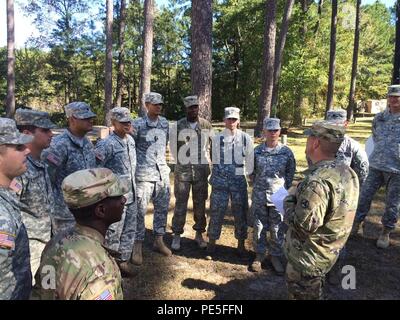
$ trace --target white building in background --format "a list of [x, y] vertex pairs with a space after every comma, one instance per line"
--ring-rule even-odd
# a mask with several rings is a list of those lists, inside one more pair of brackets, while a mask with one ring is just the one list
[[376, 100], [368, 99], [370, 100], [364, 101], [361, 104], [361, 110], [359, 111], [373, 114], [376, 114], [385, 110], [387, 106], [387, 101], [386, 99]]

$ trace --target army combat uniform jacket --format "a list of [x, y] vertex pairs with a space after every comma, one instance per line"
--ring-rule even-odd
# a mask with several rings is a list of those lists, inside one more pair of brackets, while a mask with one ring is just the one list
[[400, 174], [400, 115], [394, 115], [389, 112], [389, 110], [384, 110], [386, 111], [377, 114], [374, 119], [372, 125], [372, 130], [374, 145], [373, 151], [369, 158], [371, 167], [378, 170], [390, 173]]
[[[210, 160], [210, 140], [212, 131], [212, 127], [210, 122], [200, 117], [195, 129], [191, 128], [187, 118], [182, 118], [177, 123], [177, 150], [174, 155], [177, 163], [175, 167], [175, 176], [180, 181], [195, 181], [207, 179], [210, 172], [209, 164]], [[179, 159], [178, 155], [182, 153], [181, 148], [185, 148], [186, 146], [188, 149], [184, 155], [191, 158], [190, 159], [189, 163], [182, 164]], [[185, 131], [186, 132], [191, 134], [189, 142], [188, 144], [186, 140], [183, 140]], [[190, 151], [196, 147], [197, 154], [191, 156]]]
[[267, 205], [272, 206], [273, 204], [270, 196], [280, 188], [284, 186], [287, 190], [291, 187], [296, 168], [296, 164], [293, 153], [287, 146], [280, 144], [271, 151], [268, 151], [265, 142], [254, 149], [254, 174], [255, 176], [254, 180], [253, 193], [257, 193], [258, 195], [257, 199], [261, 198], [263, 200], [256, 202], [260, 205]]
[[87, 137], [79, 138], [75, 136], [67, 129], [61, 134], [53, 138], [50, 147], [43, 151], [41, 157], [48, 165], [48, 170], [52, 184], [55, 201], [54, 220], [56, 229], [63, 230], [65, 226], [69, 226], [74, 223], [74, 218], [70, 212], [64, 201], [63, 194], [61, 188], [62, 182], [68, 175], [80, 170], [94, 168], [96, 167], [96, 158], [93, 144], [91, 142]]
[[44, 243], [46, 243], [50, 240], [51, 232], [51, 220], [54, 213], [54, 198], [50, 178], [47, 171], [47, 166], [43, 161], [34, 159], [28, 155], [27, 160], [27, 171], [22, 175], [15, 179], [17, 185], [15, 187], [20, 200], [29, 211], [27, 213], [22, 209], [22, 215], [24, 223], [27, 229], [28, 235], [30, 239], [35, 239]]
[[[44, 250], [40, 267], [35, 277], [36, 283], [32, 295], [32, 299], [51, 300], [119, 300], [123, 298], [121, 283], [121, 276], [118, 266], [108, 251], [103, 247], [104, 237], [96, 230], [92, 228], [76, 224], [74, 228], [58, 234], [50, 241]], [[54, 279], [52, 284], [51, 276]]]
[[31, 291], [32, 275], [31, 276], [29, 243], [28, 236], [20, 214], [20, 205], [14, 193], [9, 189], [4, 187], [0, 187], [0, 300], [13, 300], [28, 299]]
[[146, 116], [145, 117], [136, 119], [132, 122], [133, 131], [132, 135], [135, 140], [136, 146], [137, 165], [136, 170], [136, 181], [153, 181], [169, 180], [169, 176], [170, 170], [166, 161], [166, 148], [169, 138], [169, 124], [167, 119], [160, 116], [157, 123], [153, 122]]
[[361, 148], [360, 144], [349, 136], [345, 135], [344, 140], [340, 146], [338, 151], [336, 155], [336, 159], [342, 161], [352, 168], [356, 173], [359, 179], [360, 186], [365, 181], [368, 175], [369, 168], [369, 164], [368, 157], [365, 151]]
[[285, 218], [289, 228], [284, 246], [285, 253], [290, 264], [302, 274], [310, 276], [322, 276], [328, 272], [336, 261], [339, 253], [345, 244], [351, 231], [357, 205], [359, 190], [358, 178], [355, 172], [346, 165], [333, 161], [321, 161], [310, 168], [309, 173], [304, 180], [298, 185], [295, 196], [288, 196], [285, 200]]

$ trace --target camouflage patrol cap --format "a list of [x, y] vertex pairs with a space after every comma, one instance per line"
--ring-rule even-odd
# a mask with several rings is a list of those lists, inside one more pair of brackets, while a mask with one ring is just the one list
[[119, 122], [131, 122], [133, 119], [131, 117], [129, 109], [124, 107], [116, 107], [110, 110], [111, 120], [115, 120]]
[[93, 169], [88, 169], [76, 171], [65, 178], [62, 183], [62, 189], [65, 202], [69, 208], [76, 209], [89, 206], [101, 201], [102, 200], [109, 197], [121, 196], [129, 192], [129, 176], [116, 176], [110, 169], [104, 168], [95, 168]]
[[68, 104], [63, 108], [65, 109], [66, 117], [69, 118], [72, 116], [75, 118], [80, 119], [87, 119], [96, 117], [96, 114], [91, 111], [90, 107], [87, 103], [83, 102], [73, 102]]
[[16, 126], [16, 124], [14, 120], [6, 118], [0, 118], [0, 145], [8, 144], [15, 145], [25, 144], [29, 143], [33, 140], [33, 136], [23, 134], [19, 132]]
[[163, 104], [163, 98], [161, 94], [155, 92], [152, 92], [145, 94], [145, 103], [158, 104]]
[[328, 110], [326, 114], [326, 120], [332, 122], [340, 123], [344, 123], [347, 119], [347, 112], [344, 110]]
[[388, 94], [386, 95], [391, 96], [400, 96], [400, 85], [392, 85], [388, 87]]
[[315, 121], [311, 128], [305, 130], [304, 133], [305, 135], [318, 137], [329, 141], [332, 142], [340, 143], [344, 140], [345, 128], [344, 126], [327, 121]]
[[281, 128], [280, 123], [280, 119], [276, 118], [265, 118], [263, 124], [263, 129], [268, 130], [280, 130]]
[[39, 128], [50, 129], [56, 128], [55, 124], [51, 122], [49, 114], [47, 112], [37, 111], [39, 110], [23, 109], [21, 108], [16, 110], [15, 117], [16, 124], [19, 126], [34, 126]]
[[197, 94], [192, 96], [188, 96], [183, 99], [184, 104], [186, 108], [190, 107], [191, 106], [197, 105], [198, 107], [199, 103]]
[[232, 118], [239, 119], [240, 119], [240, 109], [236, 107], [228, 107], [224, 109], [225, 113], [224, 115], [224, 119]]

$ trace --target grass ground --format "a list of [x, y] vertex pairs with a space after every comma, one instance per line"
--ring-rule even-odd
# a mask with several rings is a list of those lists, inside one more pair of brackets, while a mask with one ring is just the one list
[[[180, 300], [203, 299], [237, 299], [241, 300], [252, 299], [286, 299], [286, 291], [284, 278], [275, 274], [268, 260], [264, 264], [262, 273], [251, 273], [248, 268], [254, 256], [252, 252], [252, 232], [250, 227], [246, 245], [249, 250], [249, 257], [241, 258], [235, 253], [236, 242], [233, 235], [233, 217], [228, 213], [226, 217], [221, 237], [217, 247], [217, 256], [212, 260], [207, 260], [205, 251], [197, 247], [194, 240], [192, 203], [189, 199], [188, 217], [181, 243], [181, 250], [166, 258], [152, 251], [152, 208], [150, 204], [146, 219], [147, 231], [144, 252], [144, 263], [140, 268], [140, 275], [132, 279], [123, 279], [125, 299], [176, 299]], [[375, 244], [380, 228], [380, 220], [384, 207], [384, 194], [382, 189], [375, 197], [370, 213], [366, 220], [364, 234], [348, 240], [345, 263], [354, 266], [356, 271], [356, 290], [345, 290], [338, 286], [327, 285], [326, 290], [328, 299], [400, 299], [400, 233], [398, 227], [393, 234], [390, 247], [385, 250], [378, 249]], [[288, 135], [288, 146], [294, 151], [297, 162], [296, 180], [303, 178], [301, 173], [307, 166], [304, 152], [306, 139], [303, 134], [304, 127], [290, 128]], [[351, 125], [347, 133], [363, 145], [370, 133], [371, 118], [363, 118]], [[174, 207], [173, 184], [172, 184], [170, 208], [168, 216], [167, 234], [164, 239], [169, 247], [172, 241], [171, 224]]]

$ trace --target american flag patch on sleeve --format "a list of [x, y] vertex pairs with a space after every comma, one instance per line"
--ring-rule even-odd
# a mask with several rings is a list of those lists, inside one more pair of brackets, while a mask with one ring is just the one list
[[19, 193], [22, 189], [22, 185], [15, 179], [14, 178], [11, 182], [11, 183], [9, 187], [18, 194], [19, 194]]
[[95, 300], [114, 300], [112, 295], [108, 289], [107, 289], [101, 293]]
[[0, 248], [11, 250], [14, 249], [15, 245], [15, 236], [12, 235], [5, 232], [0, 231]]
[[53, 165], [59, 166], [60, 164], [60, 160], [57, 156], [52, 153], [49, 153], [46, 158], [49, 162], [55, 164]]

